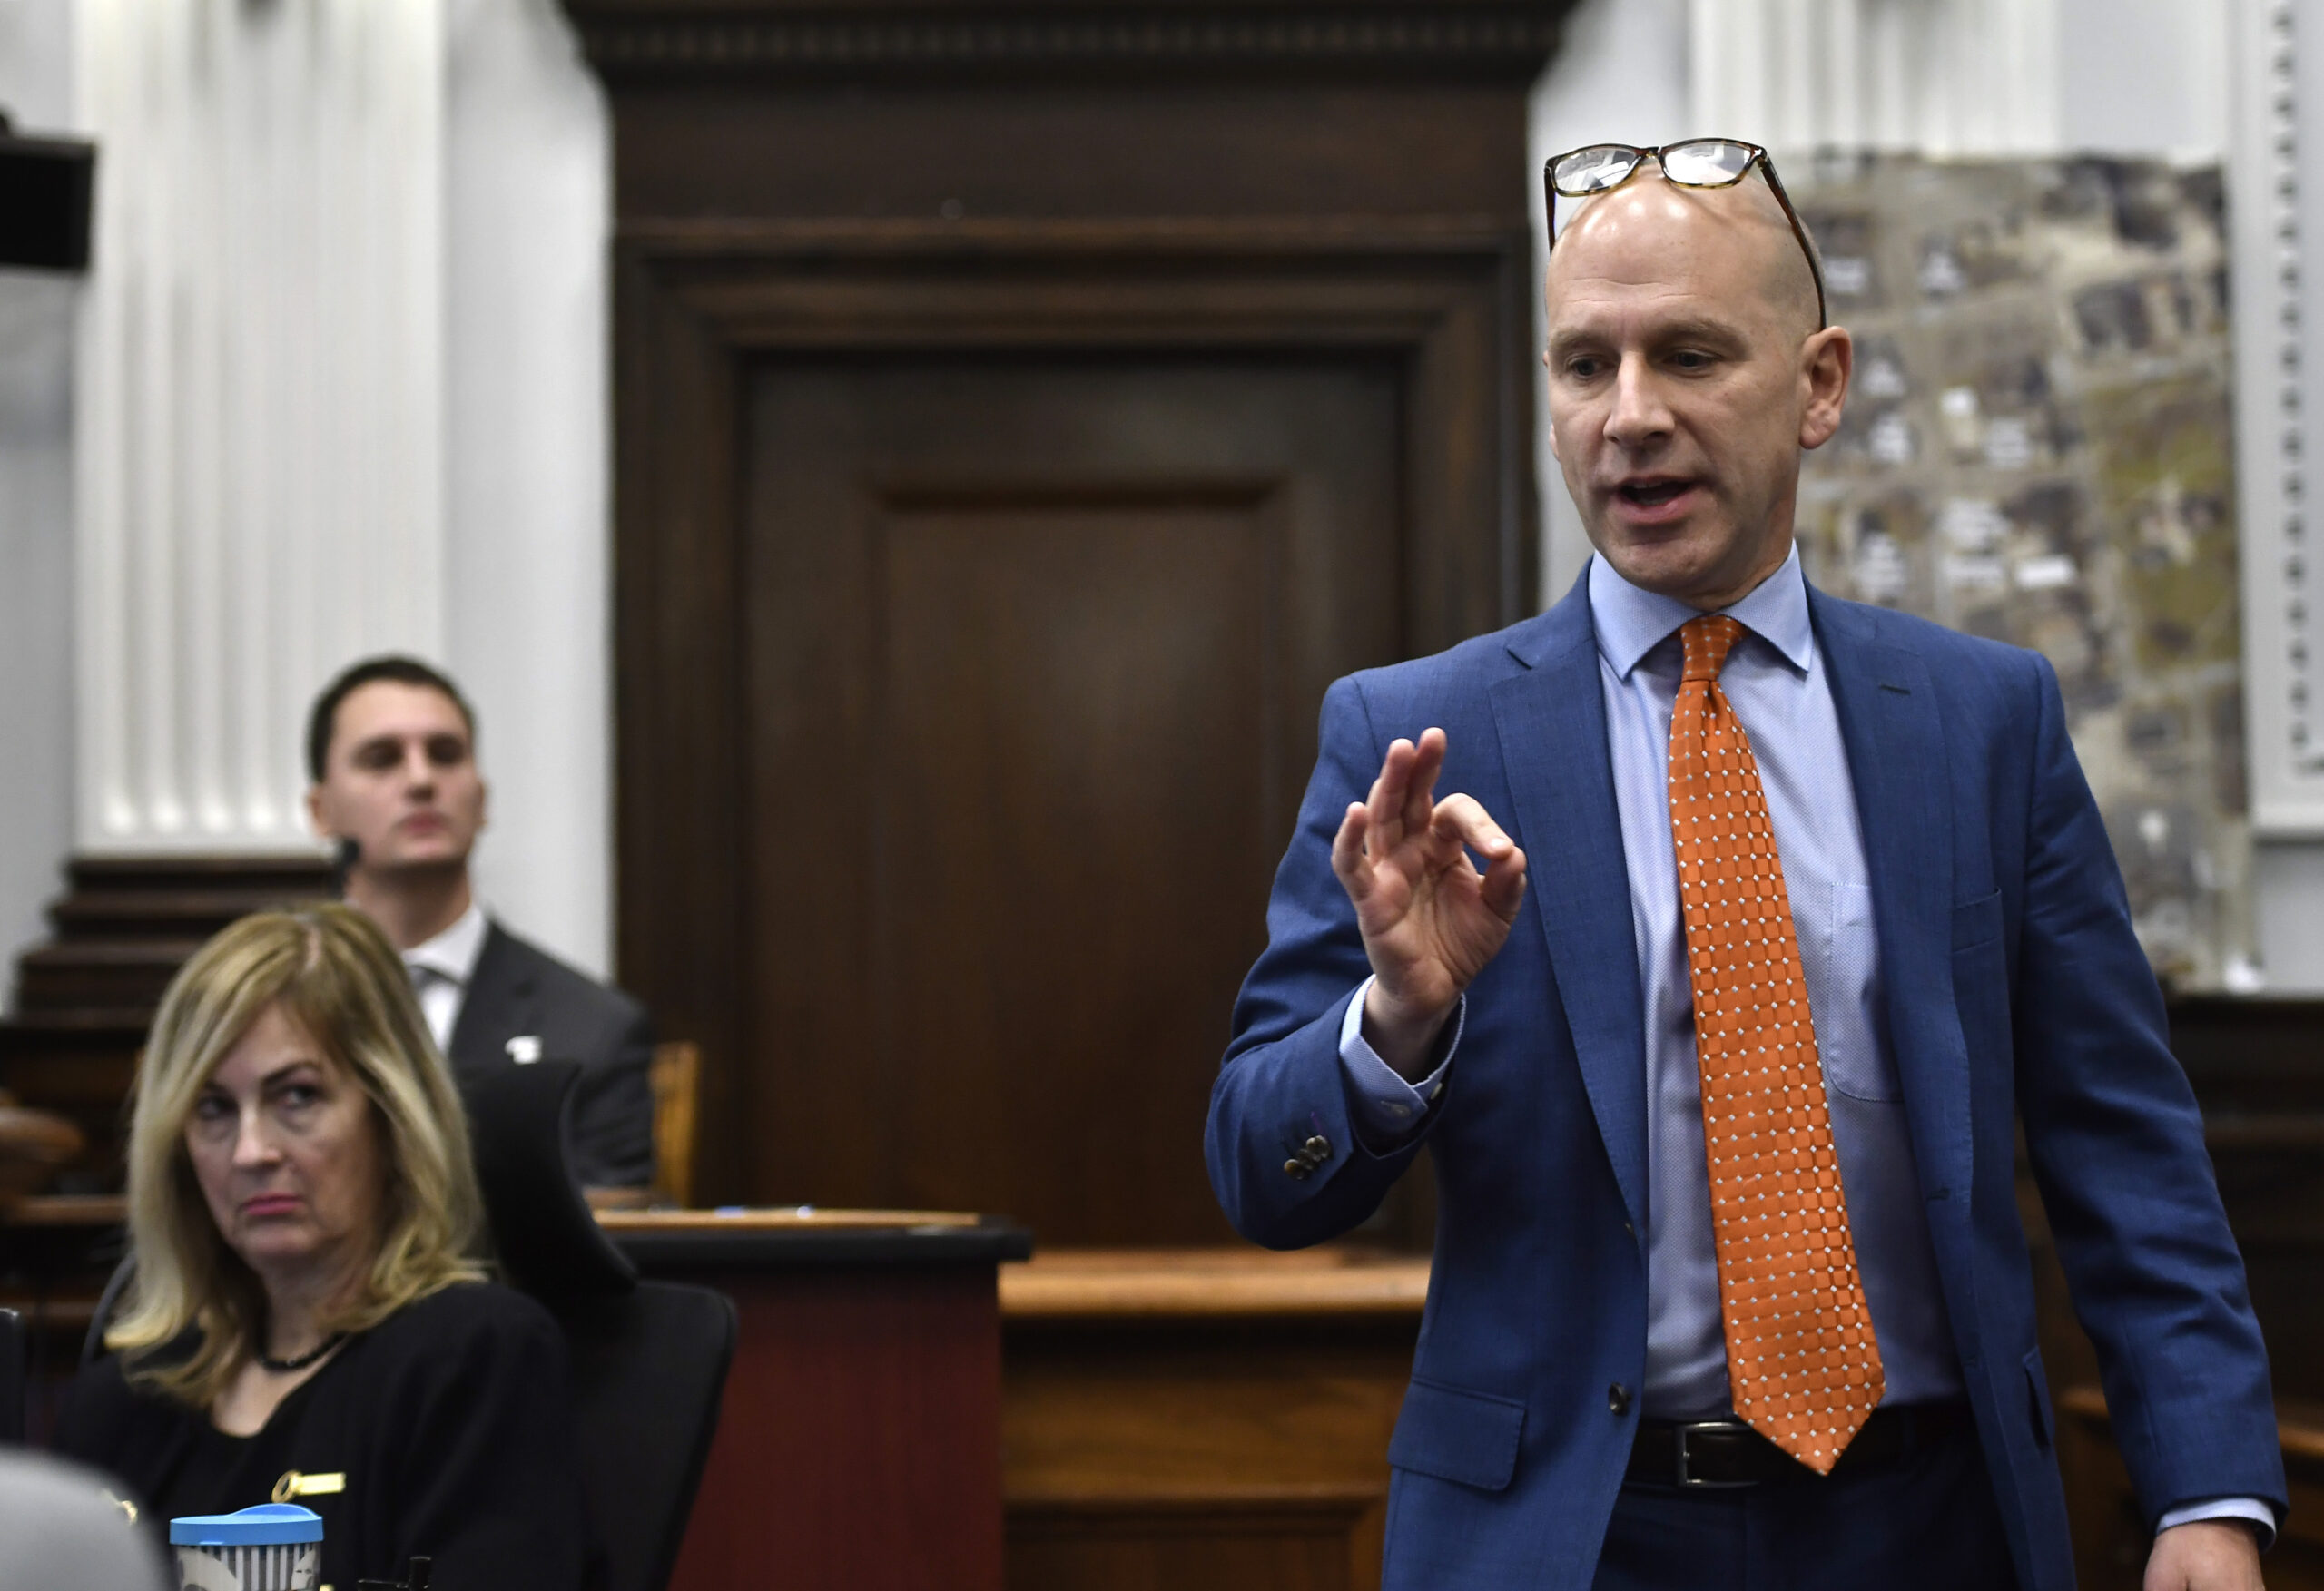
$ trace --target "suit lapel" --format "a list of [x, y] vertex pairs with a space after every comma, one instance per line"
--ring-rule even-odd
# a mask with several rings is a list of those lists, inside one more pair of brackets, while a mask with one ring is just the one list
[[1928, 667], [1917, 653], [1881, 640], [1876, 611], [1834, 601], [1810, 587], [1810, 605], [1852, 776], [1871, 892], [1890, 1036], [1915, 1151], [1926, 1186], [1965, 1187], [1970, 1175], [1967, 1059], [1954, 1011], [1951, 947], [1954, 820], [1942, 725]]
[[1578, 583], [1565, 599], [1509, 646], [1523, 671], [1497, 681], [1490, 690], [1520, 841], [1528, 855], [1529, 904], [1542, 931], [1589, 1099], [1630, 1216], [1642, 1229], [1646, 1217], [1644, 1013], [1634, 947], [1633, 915], [1610, 766], [1608, 734], [1585, 584]]
[[507, 1063], [506, 1041], [513, 1035], [538, 1034], [532, 974], [514, 943], [496, 921], [491, 923], [465, 994], [448, 1048], [456, 1066], [472, 1070]]

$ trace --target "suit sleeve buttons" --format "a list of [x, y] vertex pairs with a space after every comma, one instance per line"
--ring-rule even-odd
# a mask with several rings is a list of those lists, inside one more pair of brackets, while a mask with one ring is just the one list
[[1633, 1399], [1632, 1391], [1624, 1384], [1617, 1382], [1609, 1386], [1608, 1405], [1610, 1413], [1618, 1417], [1624, 1415], [1630, 1410]]
[[1304, 1180], [1333, 1155], [1333, 1146], [1329, 1139], [1319, 1132], [1309, 1136], [1293, 1151], [1283, 1165], [1285, 1172], [1295, 1180]]

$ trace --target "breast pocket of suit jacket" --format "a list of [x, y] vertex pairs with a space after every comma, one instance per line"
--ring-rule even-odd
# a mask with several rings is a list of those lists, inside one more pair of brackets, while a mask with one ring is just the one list
[[1817, 1042], [1827, 1086], [1850, 1098], [1875, 1103], [1898, 1103], [1903, 1095], [1892, 1056], [1880, 1040], [1877, 1007], [1881, 995], [1871, 890], [1866, 885], [1830, 883], [1824, 909], [1815, 915], [1817, 944], [1802, 948], [1821, 960], [1823, 1006], [1816, 1011]]

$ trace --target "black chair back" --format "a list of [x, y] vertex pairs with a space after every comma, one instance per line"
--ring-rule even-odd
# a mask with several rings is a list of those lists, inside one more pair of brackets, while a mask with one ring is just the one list
[[574, 1382], [574, 1410], [584, 1490], [606, 1558], [606, 1591], [662, 1591], [671, 1576], [711, 1443], [738, 1329], [732, 1301], [711, 1289], [637, 1280], [635, 1265], [608, 1240], [570, 1178], [565, 1154], [576, 1064], [547, 1060], [500, 1068], [466, 1085], [477, 1165], [503, 1274], [549, 1307], [566, 1331]]
[[0, 1443], [22, 1445], [25, 1438], [28, 1384], [28, 1338], [23, 1316], [13, 1309], [0, 1309]]
[[662, 1591], [671, 1576], [712, 1442], [738, 1330], [735, 1308], [724, 1294], [703, 1287], [645, 1281], [625, 1297], [573, 1300], [559, 1311], [572, 1360], [579, 1460], [585, 1491], [606, 1557], [607, 1591]]
[[625, 1294], [635, 1285], [636, 1268], [606, 1235], [567, 1171], [571, 1103], [581, 1068], [576, 1062], [546, 1059], [529, 1064], [503, 1066], [460, 1080], [470, 1123], [473, 1154], [495, 1250], [507, 1282], [555, 1307], [559, 1300]]
[[105, 1353], [104, 1335], [119, 1309], [121, 1301], [135, 1276], [134, 1252], [124, 1254], [113, 1270], [96, 1304], [80, 1351], [79, 1364], [85, 1368]]

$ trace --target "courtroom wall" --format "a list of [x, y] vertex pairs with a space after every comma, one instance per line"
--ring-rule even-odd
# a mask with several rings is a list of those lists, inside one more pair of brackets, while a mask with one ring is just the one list
[[[1649, 144], [1707, 132], [1757, 138], [1779, 149], [1826, 142], [1972, 155], [2043, 155], [2086, 150], [2208, 164], [2230, 158], [2238, 30], [2246, 49], [2269, 7], [2260, 0], [2014, 0], [2005, 5], [1945, 0], [1913, 8], [1786, 0], [1588, 0], [1569, 23], [1569, 47], [1545, 75], [1533, 102], [1534, 160], [1585, 142], [1610, 139]], [[2324, 993], [2324, 840], [2281, 832], [2259, 839], [2252, 865], [2260, 957], [2271, 993]], [[1561, 594], [1588, 556], [1587, 542], [1549, 451], [1545, 400], [1538, 454], [1543, 506], [1543, 600]], [[2250, 690], [2281, 689], [2280, 660], [2253, 656]], [[1775, 36], [1807, 39], [1810, 48], [1787, 54], [1767, 47]], [[2324, 6], [2294, 5], [2297, 21], [2324, 23]], [[1843, 70], [1842, 49], [1853, 48], [1854, 69]]]
[[[482, 708], [499, 824], [478, 858], [487, 896], [510, 917], [587, 967], [608, 965], [612, 895], [606, 500], [605, 114], [552, 0], [448, 0], [448, 662], [473, 685]], [[0, 947], [14, 950], [41, 935], [40, 912], [73, 841], [71, 385], [74, 288], [55, 280], [0, 273]], [[2220, 159], [2228, 142], [2228, 8], [2210, 0], [2021, 0], [2003, 7], [1956, 3], [1914, 8], [1926, 26], [1993, 27], [2033, 17], [2066, 47], [2020, 69], [2049, 72], [2049, 93], [2016, 96], [2008, 127], [1980, 125], [1974, 105], [1953, 116], [1952, 141], [1965, 152], [2089, 147], [2193, 159]], [[1698, 48], [1713, 19], [1730, 29], [1814, 8], [1788, 0], [1588, 0], [1536, 97], [1536, 152], [1607, 135], [1649, 142], [1698, 131], [1699, 110], [1733, 106], [1755, 61]], [[2324, 990], [2324, 841], [2269, 840], [2259, 857], [2260, 945], [2272, 987]], [[74, 0], [0, 0], [0, 99], [27, 125], [70, 124]], [[1561, 594], [1587, 549], [1543, 447], [1544, 596]], [[1829, 115], [1826, 96], [1794, 96]]]
[[[73, 833], [72, 558], [73, 324], [78, 289], [73, 279], [44, 273], [0, 270], [0, 948], [15, 948], [42, 935], [41, 906], [58, 888], [58, 865], [71, 848]], [[7, 0], [0, 5], [0, 103], [27, 130], [58, 128], [72, 121], [72, 0]]]
[[448, 109], [448, 661], [478, 703], [495, 823], [477, 856], [481, 894], [523, 932], [595, 973], [611, 970], [612, 918], [608, 306], [606, 271], [610, 171], [603, 96], [554, 0], [449, 0]]
[[[554, 0], [443, 0], [443, 389], [429, 398], [443, 435], [441, 527], [443, 587], [419, 605], [443, 614], [441, 661], [464, 680], [479, 706], [497, 822], [478, 852], [478, 882], [488, 905], [588, 969], [610, 969], [611, 848], [607, 484], [606, 131], [602, 103]], [[86, 836], [76, 834], [74, 514], [73, 375], [88, 289], [65, 280], [0, 271], [0, 952], [13, 953], [44, 937], [42, 907], [61, 890], [60, 865]], [[0, 0], [0, 102], [30, 129], [79, 126], [73, 97], [86, 0]], [[303, 700], [320, 680], [282, 681], [283, 703], [260, 733], [295, 746]]]

